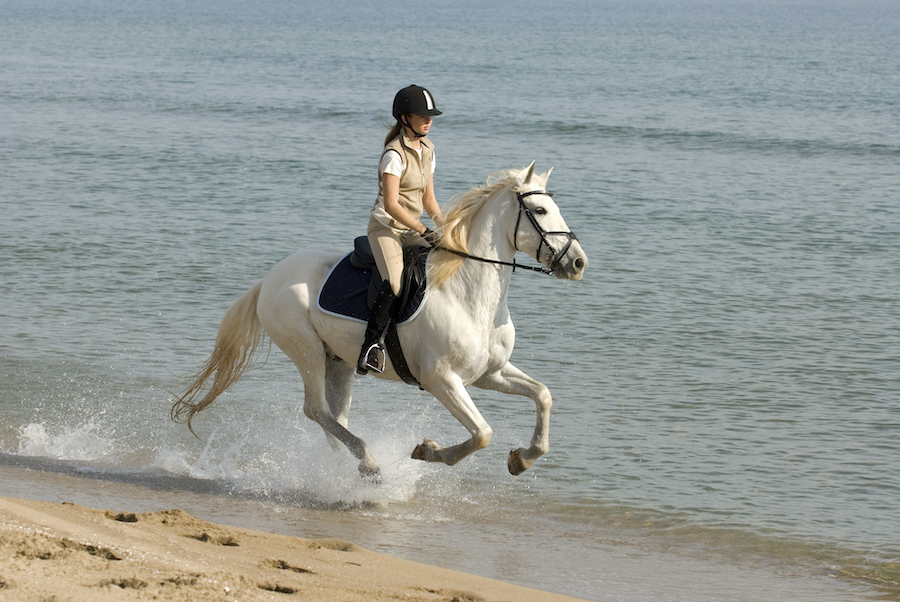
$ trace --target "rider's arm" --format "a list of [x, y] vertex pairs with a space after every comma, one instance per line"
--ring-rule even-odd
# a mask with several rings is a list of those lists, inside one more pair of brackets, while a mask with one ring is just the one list
[[435, 196], [433, 182], [433, 174], [429, 177], [429, 181], [423, 197], [423, 202], [424, 208], [435, 224], [439, 227], [443, 225], [443, 216], [439, 205]]
[[385, 211], [400, 224], [421, 234], [425, 233], [426, 227], [417, 219], [412, 216], [399, 202], [399, 194], [400, 178], [392, 174], [384, 173], [382, 176], [382, 190], [383, 194]]

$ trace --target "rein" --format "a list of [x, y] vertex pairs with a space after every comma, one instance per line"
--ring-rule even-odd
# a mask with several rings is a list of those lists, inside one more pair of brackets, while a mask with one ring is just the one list
[[465, 259], [471, 259], [485, 263], [507, 266], [511, 266], [514, 272], [517, 267], [528, 270], [541, 273], [548, 275], [552, 275], [553, 271], [543, 267], [539, 267], [531, 266], [515, 262], [508, 262], [475, 256], [469, 254], [464, 252], [446, 248], [444, 247], [435, 247], [435, 250], [445, 251], [464, 258]]
[[[529, 266], [515, 261], [510, 262], [474, 256], [464, 252], [442, 247], [435, 247], [435, 249], [448, 252], [467, 259], [471, 259], [485, 263], [512, 267], [515, 273], [516, 267], [548, 275], [553, 275], [555, 267], [577, 238], [573, 231], [546, 231], [541, 227], [533, 213], [524, 203], [524, 197], [538, 194], [553, 197], [552, 193], [546, 190], [536, 190], [516, 194], [520, 206], [514, 236], [514, 247], [518, 251], [517, 237], [523, 212], [541, 237], [541, 243], [538, 248], [536, 255], [539, 259], [541, 250], [545, 245], [551, 254], [550, 268]], [[568, 240], [564, 247], [557, 253], [547, 239], [547, 236], [566, 236]]]

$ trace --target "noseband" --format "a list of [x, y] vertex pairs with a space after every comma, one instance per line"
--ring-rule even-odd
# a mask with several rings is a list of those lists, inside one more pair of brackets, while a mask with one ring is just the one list
[[[542, 239], [536, 254], [536, 259], [540, 262], [541, 251], [544, 246], [548, 248], [551, 258], [548, 267], [551, 274], [555, 269], [562, 258], [567, 252], [577, 237], [572, 231], [547, 231], [539, 224], [535, 216], [530, 208], [525, 205], [524, 198], [533, 195], [543, 195], [553, 197], [552, 193], [546, 190], [540, 189], [516, 194], [520, 207], [514, 234], [514, 247], [519, 251], [517, 240], [520, 222], [523, 212]], [[548, 240], [547, 236], [565, 236], [567, 239], [566, 243], [561, 250], [557, 252]]]

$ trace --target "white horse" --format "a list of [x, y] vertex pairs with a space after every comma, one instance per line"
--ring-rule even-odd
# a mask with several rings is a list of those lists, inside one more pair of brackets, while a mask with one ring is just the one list
[[[493, 174], [485, 185], [469, 190], [446, 213], [441, 246], [429, 259], [429, 292], [424, 306], [415, 317], [397, 328], [410, 371], [424, 389], [437, 398], [470, 433], [469, 440], [445, 448], [426, 438], [413, 452], [411, 458], [453, 465], [491, 442], [492, 431], [466, 390], [470, 386], [530, 397], [537, 406], [537, 420], [530, 446], [510, 452], [507, 469], [517, 476], [549, 449], [549, 414], [552, 402], [549, 389], [509, 363], [516, 333], [507, 308], [507, 291], [518, 249], [538, 260], [556, 277], [579, 281], [589, 261], [544, 186], [550, 174], [534, 175], [534, 162], [527, 169]], [[304, 413], [326, 431], [332, 443], [341, 442], [359, 461], [361, 475], [378, 478], [378, 464], [363, 441], [347, 429], [355, 367], [366, 325], [324, 313], [317, 307], [317, 295], [332, 267], [344, 256], [340, 253], [306, 250], [286, 258], [231, 306], [222, 321], [214, 351], [185, 394], [177, 398], [172, 409], [173, 420], [188, 423], [240, 377], [250, 366], [264, 333], [291, 358], [302, 376], [305, 392]], [[390, 363], [379, 378], [401, 380]], [[204, 395], [209, 378], [214, 382]]]

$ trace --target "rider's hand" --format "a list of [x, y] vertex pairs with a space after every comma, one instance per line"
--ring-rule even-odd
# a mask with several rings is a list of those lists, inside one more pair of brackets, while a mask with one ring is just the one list
[[436, 247], [439, 243], [439, 235], [431, 229], [426, 227], [425, 232], [421, 235], [427, 243], [432, 247]]

